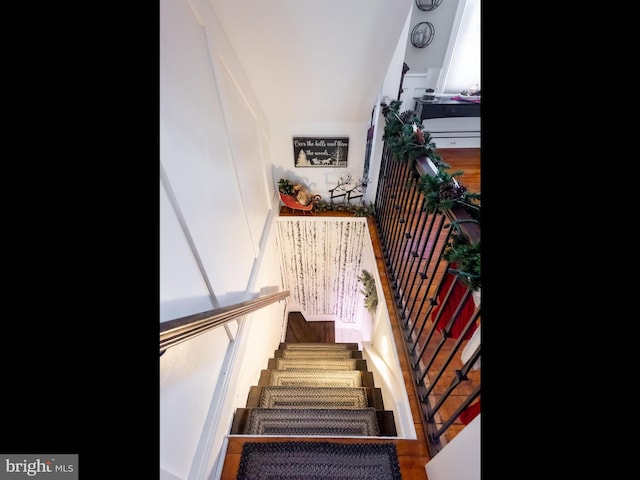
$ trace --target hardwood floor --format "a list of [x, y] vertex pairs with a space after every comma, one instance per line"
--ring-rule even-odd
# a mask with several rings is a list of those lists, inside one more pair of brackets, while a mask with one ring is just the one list
[[480, 168], [480, 148], [451, 148], [449, 149], [436, 149], [436, 152], [442, 157], [443, 161], [452, 167], [448, 169], [448, 174], [460, 170], [465, 173], [455, 178], [466, 187], [470, 192], [481, 193]]
[[[368, 218], [368, 224], [374, 250], [375, 257], [391, 321], [394, 338], [409, 399], [411, 412], [417, 436], [416, 440], [396, 439], [336, 438], [329, 441], [341, 443], [391, 442], [396, 445], [403, 480], [427, 480], [425, 465], [431, 458], [428, 450], [417, 391], [412, 380], [408, 357], [402, 336], [398, 313], [395, 306], [374, 219]], [[438, 149], [437, 151], [445, 163], [450, 164], [449, 174], [460, 169], [465, 173], [456, 179], [470, 191], [480, 193], [480, 148], [470, 148], [468, 149]], [[235, 480], [237, 474], [243, 444], [247, 441], [274, 441], [274, 438], [230, 436], [221, 480]], [[308, 329], [309, 325], [303, 325], [298, 322], [286, 331], [287, 338], [300, 342], [309, 341], [322, 341], [331, 342], [335, 341], [326, 325], [318, 325], [317, 329]], [[318, 212], [317, 215], [326, 216], [352, 216], [348, 212]], [[281, 215], [292, 215], [282, 206]], [[305, 441], [327, 441], [327, 439], [305, 439]], [[289, 438], [279, 438], [275, 441], [292, 440]]]
[[302, 314], [298, 312], [289, 312], [285, 337], [285, 343], [301, 343], [310, 342], [335, 343], [335, 326], [333, 321], [321, 321], [307, 322]]

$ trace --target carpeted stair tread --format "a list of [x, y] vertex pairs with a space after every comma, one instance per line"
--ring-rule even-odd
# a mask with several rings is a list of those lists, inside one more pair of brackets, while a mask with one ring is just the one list
[[284, 409], [260, 408], [237, 408], [234, 416], [230, 434], [242, 435], [327, 436], [397, 436], [394, 419], [393, 411], [386, 410], [380, 411], [370, 407], [363, 409]]
[[247, 408], [290, 408], [306, 406], [304, 408], [356, 408], [360, 403], [360, 398], [364, 397], [364, 404], [361, 408], [372, 407], [378, 410], [384, 410], [384, 405], [381, 388], [363, 387], [297, 387], [275, 386], [251, 386], [249, 392], [246, 405]]
[[246, 442], [243, 447], [236, 480], [267, 480], [271, 479], [290, 480], [310, 479], [317, 480], [401, 480], [400, 466], [396, 446], [392, 443], [362, 443], [344, 444], [325, 442], [290, 442]]
[[318, 387], [322, 386], [335, 387], [375, 387], [373, 373], [368, 371], [352, 370], [343, 371], [337, 370], [328, 372], [324, 370], [267, 370], [261, 370], [260, 379], [258, 385], [277, 386]]
[[283, 349], [274, 351], [274, 358], [301, 359], [307, 359], [311, 358], [316, 359], [362, 359], [362, 352], [358, 350], [350, 350], [346, 349], [340, 350], [333, 349], [329, 350], [317, 349], [310, 349]]
[[313, 359], [298, 359], [270, 358], [268, 362], [267, 368], [274, 370], [309, 370], [357, 370], [366, 371], [367, 367], [366, 360], [362, 359], [345, 359], [331, 360], [321, 359], [317, 360]]
[[300, 342], [296, 343], [279, 343], [279, 349], [314, 349], [337, 350], [341, 350], [345, 349], [352, 350], [359, 350], [359, 346], [358, 343], [344, 342], [329, 343], [315, 342]]
[[255, 408], [250, 410], [244, 429], [240, 433], [251, 435], [308, 435], [333, 436], [337, 435], [344, 436], [379, 436], [380, 432], [375, 409], [371, 408], [359, 409], [307, 409], [301, 408], [287, 409], [265, 408]]
[[280, 409], [285, 408], [303, 408], [308, 409], [313, 408], [330, 409], [328, 408], [353, 409], [359, 409], [368, 408], [368, 402], [365, 388], [342, 388], [320, 387], [316, 388], [302, 387], [297, 388], [293, 387], [289, 387], [285, 389], [281, 387], [268, 387], [262, 391], [260, 404], [260, 408], [276, 408]]
[[258, 384], [251, 387], [245, 408], [236, 408], [230, 434], [260, 436], [301, 436], [374, 437], [397, 436], [393, 410], [384, 410], [381, 389], [375, 387], [373, 372], [368, 371], [366, 361], [355, 343], [281, 343], [280, 347], [268, 361], [268, 368], [261, 370]]

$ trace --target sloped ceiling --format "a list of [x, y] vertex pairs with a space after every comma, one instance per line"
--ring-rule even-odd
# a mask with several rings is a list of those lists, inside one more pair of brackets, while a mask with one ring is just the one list
[[303, 122], [368, 121], [412, 4], [412, 0], [209, 0], [266, 114], [271, 120]]

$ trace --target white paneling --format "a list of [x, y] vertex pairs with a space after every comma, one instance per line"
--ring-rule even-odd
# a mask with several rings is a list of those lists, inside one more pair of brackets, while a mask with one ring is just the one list
[[439, 452], [427, 463], [425, 468], [429, 480], [481, 480], [481, 458], [480, 454], [481, 440], [481, 414], [479, 414]]
[[[271, 151], [271, 143], [268, 135], [262, 130], [260, 130], [259, 140], [260, 142], [261, 157], [263, 160], [263, 165], [265, 173], [264, 180], [266, 185], [265, 189], [266, 197], [264, 200], [265, 204], [271, 205], [272, 201], [277, 191], [276, 185], [278, 179], [273, 179], [272, 174]], [[279, 203], [276, 202], [272, 207], [278, 207]]]
[[270, 207], [267, 191], [267, 186], [263, 164], [260, 134], [257, 122], [257, 118], [243, 97], [229, 71], [225, 68], [219, 68], [218, 85], [220, 89], [220, 98], [223, 106], [236, 173], [239, 182], [235, 187], [242, 193], [241, 198], [253, 242], [255, 257], [259, 255], [259, 243]]
[[160, 402], [160, 456], [161, 468], [171, 472], [182, 478], [187, 478], [209, 408], [209, 404], [212, 397], [229, 341], [224, 328], [217, 328], [206, 333], [168, 349], [160, 358], [160, 380], [159, 384]]
[[254, 248], [244, 211], [222, 110], [217, 97], [210, 56], [203, 28], [185, 0], [161, 0], [160, 57], [160, 147], [161, 161], [216, 296], [228, 292], [245, 290], [254, 260]]
[[161, 322], [204, 311], [214, 308], [207, 286], [202, 276], [196, 260], [177, 218], [176, 214], [170, 202], [165, 189], [161, 183], [160, 194], [160, 233], [162, 241], [160, 243], [160, 318]]

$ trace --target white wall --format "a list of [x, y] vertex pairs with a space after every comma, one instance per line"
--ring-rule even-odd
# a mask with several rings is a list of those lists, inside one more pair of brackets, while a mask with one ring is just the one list
[[478, 414], [463, 430], [454, 437], [452, 441], [445, 446], [439, 453], [427, 463], [425, 469], [429, 480], [481, 480], [481, 457], [480, 453], [481, 441], [481, 414]]
[[457, 7], [460, 0], [445, 0], [434, 10], [426, 12], [419, 10], [414, 4], [412, 11], [409, 32], [417, 24], [424, 21], [432, 23], [434, 27], [434, 36], [432, 42], [427, 46], [423, 48], [419, 48], [415, 47], [411, 44], [409, 36], [406, 37], [406, 47], [405, 62], [409, 65], [410, 69], [408, 73], [415, 74], [426, 74], [430, 68], [441, 68], [444, 60], [449, 40], [449, 35], [454, 19]]
[[[261, 369], [267, 368], [267, 360], [277, 348], [284, 328], [286, 303], [282, 301], [263, 308], [236, 322], [220, 327], [167, 350], [160, 359], [160, 457], [163, 480], [215, 478], [217, 472], [222, 466], [226, 436], [230, 430], [235, 409], [245, 406], [250, 386], [258, 383]], [[261, 249], [263, 253], [257, 266], [252, 284], [278, 286], [280, 281], [279, 257], [272, 217]], [[255, 292], [261, 295], [267, 295], [273, 287], [265, 287]]]
[[[339, 177], [351, 173], [355, 179], [363, 177], [367, 131], [381, 90], [401, 37], [413, 0], [351, 0], [347, 2], [340, 0], [280, 0], [277, 5], [259, 0], [246, 0], [242, 2], [230, 2], [226, 0], [210, 0], [216, 13], [224, 25], [229, 40], [270, 123], [271, 157], [275, 189], [279, 178], [285, 177], [304, 183], [314, 192], [329, 200], [329, 190], [335, 186]], [[294, 167], [292, 136], [349, 136], [348, 167], [339, 169], [320, 167]], [[373, 201], [369, 188], [364, 200]], [[402, 59], [396, 71], [401, 73]]]
[[[160, 0], [160, 162], [161, 166], [160, 213], [160, 286], [161, 322], [244, 300], [270, 290], [282, 289], [276, 245], [269, 234], [277, 205], [271, 180], [268, 124], [207, 0]], [[284, 302], [279, 302], [244, 318], [215, 329], [169, 349], [160, 358], [160, 466], [163, 479], [207, 479], [214, 469], [236, 406], [244, 405], [249, 386], [257, 383], [260, 367], [277, 347], [282, 329]], [[260, 324], [259, 330], [245, 325]], [[239, 355], [246, 362], [234, 362]]]
[[[389, 311], [381, 284], [380, 274], [376, 266], [368, 271], [373, 275], [378, 293], [378, 305], [373, 320], [371, 342], [363, 342], [363, 358], [367, 358], [367, 365], [373, 373], [375, 385], [380, 388], [383, 396], [385, 409], [393, 410], [398, 436], [415, 439], [416, 433], [411, 411], [408, 394], [404, 380], [399, 358], [395, 345], [393, 330], [389, 315]], [[370, 236], [367, 236], [366, 243], [376, 261]]]
[[[202, 9], [196, 14], [185, 0], [170, 1], [162, 0], [161, 5], [160, 48], [160, 149], [163, 186], [173, 203], [161, 202], [161, 220], [169, 223], [174, 215], [183, 228], [183, 234], [192, 251], [200, 270], [213, 298], [223, 304], [238, 301], [236, 296], [245, 292], [254, 262], [259, 254], [259, 243], [271, 205], [268, 176], [260, 145], [261, 117], [259, 106], [243, 89], [240, 74], [232, 81], [227, 69], [233, 52], [224, 50], [224, 39], [206, 1], [193, 2]], [[164, 274], [161, 301], [176, 301], [175, 291], [182, 289], [182, 278]], [[169, 258], [180, 253], [162, 248], [161, 266], [176, 265], [177, 261]], [[232, 300], [224, 302], [224, 295], [234, 296]], [[217, 56], [209, 55], [215, 45]]]
[[[367, 131], [369, 127], [369, 119], [366, 118], [359, 122], [309, 122], [273, 123], [271, 129], [273, 141], [272, 145], [272, 167], [273, 177], [276, 185], [279, 178], [286, 178], [296, 182], [302, 182], [314, 193], [320, 194], [324, 200], [329, 201], [330, 197], [329, 190], [335, 187], [340, 176], [352, 173], [354, 181], [363, 176]], [[349, 138], [348, 163], [347, 168], [305, 167], [295, 167], [292, 142], [293, 136], [336, 136]], [[370, 107], [373, 108], [375, 98]]]
[[[413, 109], [413, 98], [424, 95], [427, 88], [433, 88], [438, 95], [454, 95], [468, 89], [474, 84], [480, 85], [480, 64], [481, 60], [480, 47], [480, 0], [456, 0], [443, 2], [434, 10], [425, 13], [414, 6], [411, 16], [410, 29], [420, 22], [427, 21], [433, 24], [435, 32], [432, 43], [423, 48], [414, 47], [407, 36], [405, 61], [410, 68], [404, 79], [401, 111]], [[468, 33], [472, 32], [471, 37], [460, 35], [460, 32]], [[451, 69], [446, 67], [451, 63]], [[449, 149], [449, 144], [443, 146]]]
[[[211, 399], [211, 411], [208, 423], [204, 425], [199, 460], [191, 471], [190, 480], [199, 480], [205, 478], [217, 478], [224, 462], [225, 449], [223, 447], [226, 436], [230, 430], [236, 408], [245, 407], [250, 387], [258, 383], [261, 370], [267, 368], [268, 359], [274, 355], [274, 351], [278, 348], [285, 325], [286, 301], [281, 301], [263, 308], [249, 315], [243, 320], [231, 362], [233, 366], [224, 381], [224, 392]], [[256, 266], [255, 285], [280, 285], [279, 253], [274, 228], [275, 221], [271, 218], [263, 244], [261, 259]], [[271, 293], [264, 290], [262, 294]]]
[[160, 458], [161, 468], [173, 472], [181, 478], [187, 478], [208, 413], [210, 400], [213, 395], [219, 375], [222, 371], [226, 352], [229, 347], [229, 339], [224, 328], [218, 328], [168, 349], [161, 358], [159, 387], [160, 395]]
[[199, 267], [199, 259], [189, 243], [189, 239], [181, 227], [180, 218], [172, 206], [168, 193], [165, 187], [161, 183], [160, 196], [160, 234], [161, 238], [160, 249], [160, 321], [170, 320], [196, 312], [205, 311], [215, 307], [206, 281]]
[[[335, 124], [368, 121], [407, 17], [414, 0], [323, 0], [279, 0], [275, 3], [262, 0], [246, 0], [239, 2], [224, 0], [209, 0], [221, 22], [252, 87], [270, 121], [281, 123], [295, 122], [304, 126], [317, 122]], [[287, 148], [287, 158], [291, 158], [291, 148]]]

